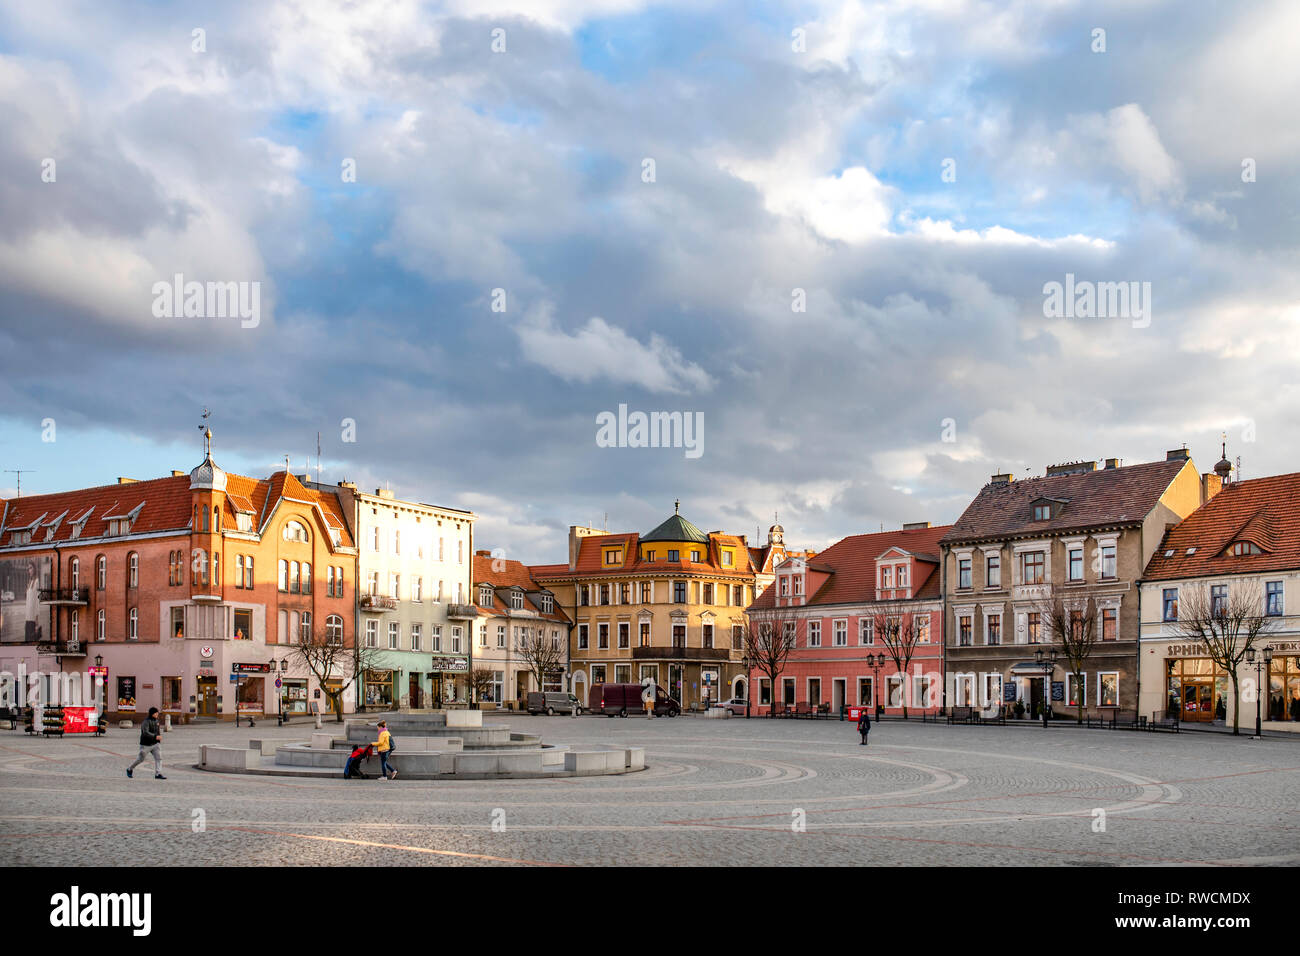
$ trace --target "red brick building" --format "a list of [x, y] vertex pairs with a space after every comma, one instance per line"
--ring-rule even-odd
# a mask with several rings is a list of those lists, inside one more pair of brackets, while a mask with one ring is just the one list
[[[345, 511], [334, 493], [306, 489], [293, 475], [281, 471], [264, 481], [223, 472], [209, 456], [190, 473], [143, 481], [120, 478], [116, 484], [5, 501], [0, 514], [0, 574], [3, 621], [0, 655], [15, 660], [34, 649], [41, 672], [81, 674], [91, 665], [107, 667], [107, 712], [129, 716], [155, 706], [170, 714], [234, 718], [236, 706], [246, 714], [308, 713], [313, 699], [324, 713], [329, 701], [302, 663], [295, 663], [289, 645], [295, 635], [320, 632], [350, 648], [354, 637], [356, 552]], [[8, 584], [27, 585], [21, 598]]]
[[[828, 705], [832, 714], [849, 705], [882, 705], [887, 714], [936, 713], [941, 704], [943, 665], [943, 615], [939, 540], [948, 529], [917, 522], [900, 531], [850, 536], [809, 559], [793, 556], [777, 567], [775, 582], [748, 608], [752, 621], [771, 611], [793, 629], [794, 646], [774, 690], [764, 675], [753, 671], [753, 712], [766, 715], [772, 705]], [[913, 653], [891, 654], [890, 645], [907, 644]], [[900, 673], [899, 661], [906, 662], [906, 675]]]

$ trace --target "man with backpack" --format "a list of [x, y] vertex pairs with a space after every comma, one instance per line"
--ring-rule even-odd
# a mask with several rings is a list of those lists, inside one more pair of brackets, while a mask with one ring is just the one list
[[126, 771], [127, 778], [132, 778], [134, 768], [145, 761], [148, 754], [152, 753], [155, 766], [155, 779], [166, 779], [161, 771], [160, 737], [161, 731], [157, 717], [159, 712], [157, 707], [151, 707], [141, 729], [139, 745], [140, 747], [137, 759]]

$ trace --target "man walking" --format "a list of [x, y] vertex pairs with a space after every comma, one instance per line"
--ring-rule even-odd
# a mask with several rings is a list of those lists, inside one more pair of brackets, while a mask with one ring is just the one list
[[126, 771], [127, 778], [133, 778], [133, 772], [134, 768], [145, 761], [148, 754], [152, 753], [155, 766], [155, 779], [166, 779], [161, 771], [160, 736], [161, 731], [157, 717], [159, 712], [157, 707], [151, 707], [141, 728], [138, 758]]
[[868, 745], [868, 737], [870, 730], [870, 719], [868, 711], [865, 707], [861, 710], [857, 728], [861, 736], [861, 745]]

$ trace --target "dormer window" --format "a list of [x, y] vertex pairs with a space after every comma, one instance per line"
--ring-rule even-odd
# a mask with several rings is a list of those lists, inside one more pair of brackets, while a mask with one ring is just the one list
[[14, 531], [11, 538], [11, 544], [16, 546], [19, 545], [26, 545], [31, 543], [32, 532], [29, 528], [28, 530]]
[[289, 541], [307, 543], [309, 540], [308, 532], [304, 525], [297, 521], [290, 521], [285, 524], [282, 532], [282, 536], [285, 541]]
[[677, 550], [668, 550], [667, 555], [667, 560], [671, 562], [680, 562], [680, 552]]
[[513, 610], [522, 610], [524, 606], [524, 594], [520, 591], [517, 590], [512, 592], [511, 599], [511, 605]]
[[541, 596], [541, 608], [543, 613], [552, 613], [554, 609], [553, 595], [548, 593]]
[[881, 570], [881, 588], [893, 588], [892, 566], [884, 566]]
[[607, 549], [604, 554], [604, 562], [606, 566], [621, 564], [621, 550], [617, 549]]
[[236, 527], [238, 531], [245, 532], [251, 532], [252, 528], [252, 515], [245, 513], [239, 511], [236, 515]]
[[691, 562], [699, 563], [701, 559], [701, 552], [697, 550], [693, 550], [691, 553]]
[[1034, 505], [1033, 514], [1033, 521], [1042, 521], [1049, 520], [1051, 516], [1051, 506], [1047, 504]]
[[479, 606], [491, 607], [493, 603], [493, 589], [489, 587], [481, 587], [479, 594]]
[[1242, 556], [1262, 553], [1262, 550], [1252, 542], [1240, 541], [1232, 545], [1231, 553], [1235, 556]]
[[780, 596], [788, 596], [790, 593], [790, 578], [786, 576], [782, 576], [780, 579]]
[[908, 565], [900, 565], [897, 569], [897, 586], [900, 588], [904, 588], [908, 586]]
[[648, 562], [654, 562], [656, 559], [656, 552], [653, 550], [647, 550], [645, 554], [646, 560]]

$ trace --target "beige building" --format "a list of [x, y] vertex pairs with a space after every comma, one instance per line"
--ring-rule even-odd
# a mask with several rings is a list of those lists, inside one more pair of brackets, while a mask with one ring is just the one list
[[651, 679], [687, 708], [707, 698], [713, 701], [746, 694], [743, 658], [744, 610], [755, 598], [755, 574], [745, 537], [715, 532], [706, 533], [676, 513], [649, 533], [608, 533], [585, 527], [570, 527], [568, 563], [531, 567], [533, 579], [553, 590], [574, 625], [570, 645], [571, 690], [584, 701], [592, 685], [608, 682], [637, 683]]

